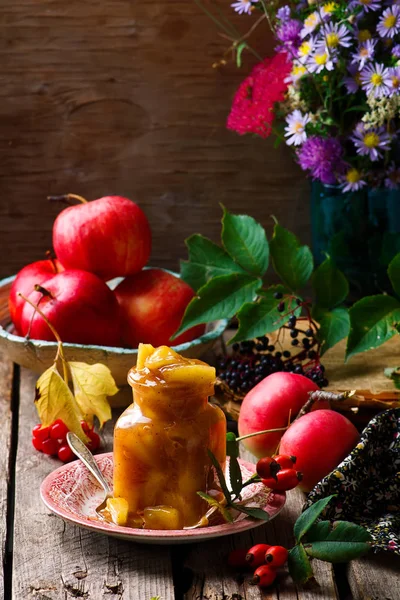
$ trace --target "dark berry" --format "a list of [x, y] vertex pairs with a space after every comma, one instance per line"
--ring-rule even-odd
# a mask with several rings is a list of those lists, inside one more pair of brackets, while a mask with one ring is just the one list
[[283, 356], [286, 358], [290, 358], [291, 354], [290, 351], [286, 350], [283, 352]]
[[311, 343], [309, 339], [307, 338], [303, 338], [302, 343], [305, 349], [308, 349], [310, 347], [310, 343]]
[[296, 365], [294, 369], [294, 373], [301, 374], [303, 373], [303, 369], [301, 365]]
[[299, 344], [299, 340], [297, 339], [293, 339], [291, 343], [292, 346], [297, 346]]
[[290, 332], [291, 339], [292, 338], [296, 338], [298, 337], [298, 333], [299, 333], [297, 330], [293, 329]]
[[295, 327], [297, 321], [296, 316], [292, 315], [289, 319], [288, 322], [289, 326], [293, 328], [294, 327]]
[[311, 330], [310, 328], [306, 330], [305, 335], [308, 337], [313, 337], [314, 334], [312, 328]]
[[234, 343], [232, 347], [235, 352], [237, 352], [238, 351], [240, 347], [238, 343]]
[[275, 354], [275, 358], [280, 359], [282, 357], [282, 353], [280, 352], [276, 352]]
[[268, 347], [268, 351], [270, 352], [274, 352], [275, 348], [275, 346], [273, 345], [269, 345]]
[[285, 308], [285, 306], [284, 302], [280, 302], [277, 307], [278, 312], [283, 312]]
[[302, 300], [298, 298], [296, 298], [296, 303], [299, 307], [302, 303]]
[[320, 384], [321, 387], [326, 387], [330, 384], [329, 383], [328, 379], [324, 378], [324, 380], [323, 378]]
[[310, 350], [308, 353], [308, 358], [311, 359], [315, 359], [317, 355], [316, 351], [314, 350]]
[[275, 292], [273, 295], [275, 299], [279, 299], [279, 300], [283, 298], [283, 293], [281, 292]]

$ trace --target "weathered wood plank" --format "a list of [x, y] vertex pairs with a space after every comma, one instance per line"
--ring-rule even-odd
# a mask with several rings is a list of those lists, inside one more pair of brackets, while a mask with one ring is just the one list
[[[190, 552], [186, 560], [186, 567], [193, 571], [193, 582], [185, 596], [185, 600], [313, 600], [338, 600], [333, 568], [330, 564], [319, 561], [313, 561], [313, 568], [316, 579], [316, 584], [308, 588], [295, 586], [291, 578], [286, 571], [282, 571], [277, 580], [277, 584], [266, 590], [262, 590], [250, 584], [251, 574], [245, 576], [244, 581], [238, 580], [236, 573], [226, 565], [226, 557], [233, 548], [248, 548], [255, 543], [265, 543], [283, 545], [290, 548], [294, 543], [293, 536], [293, 524], [300, 512], [304, 501], [304, 497], [299, 490], [288, 492], [287, 502], [281, 514], [269, 523], [246, 534], [238, 535], [199, 545]], [[246, 460], [252, 460], [251, 454], [246, 453]]]
[[0, 598], [4, 598], [4, 573], [3, 569], [9, 569], [10, 565], [8, 560], [6, 544], [7, 538], [7, 518], [8, 498], [10, 478], [10, 462], [12, 419], [12, 410], [11, 403], [13, 367], [12, 363], [8, 361], [4, 355], [0, 351], [0, 455], [0, 548], [2, 568], [0, 572]]
[[[0, 205], [0, 277], [15, 273], [26, 263], [42, 258], [51, 245], [52, 223], [60, 208], [47, 204], [46, 195], [74, 191], [91, 199], [110, 193], [120, 193], [140, 202], [150, 220], [154, 237], [152, 264], [176, 269], [180, 258], [186, 254], [184, 239], [196, 230], [215, 239], [219, 236], [221, 212], [218, 201], [234, 211], [246, 210], [272, 228], [271, 213], [306, 240], [309, 230], [308, 185], [286, 146], [273, 150], [273, 141], [239, 136], [226, 130], [225, 125], [233, 94], [239, 83], [249, 72], [252, 58], [244, 53], [244, 67], [240, 71], [232, 63], [223, 69], [213, 69], [212, 64], [223, 56], [230, 43], [221, 37], [216, 27], [192, 0], [154, 0], [150, 2], [77, 0], [5, 0], [2, 4], [0, 48], [2, 54], [0, 116], [3, 140], [0, 144], [0, 174], [2, 185], [2, 201]], [[229, 3], [219, 0], [220, 7], [244, 34], [255, 18], [247, 16], [235, 18]], [[273, 50], [265, 26], [260, 28], [261, 52]]]
[[[153, 596], [160, 595], [163, 600], [174, 600], [170, 552], [168, 548], [131, 544], [103, 536], [66, 524], [60, 519], [50, 514], [40, 500], [39, 491], [40, 483], [49, 472], [61, 465], [58, 461], [38, 453], [32, 448], [30, 431], [37, 419], [33, 403], [35, 375], [23, 369], [21, 375], [21, 399], [19, 440], [17, 462], [15, 509], [13, 577], [13, 600], [25, 600], [32, 598], [39, 600], [68, 600], [72, 598], [83, 598], [87, 600], [149, 600]], [[105, 430], [104, 437], [107, 449], [111, 449], [112, 423]]]
[[348, 568], [348, 579], [354, 600], [400, 600], [400, 557], [386, 553], [382, 553], [378, 555], [372, 555], [349, 563]]

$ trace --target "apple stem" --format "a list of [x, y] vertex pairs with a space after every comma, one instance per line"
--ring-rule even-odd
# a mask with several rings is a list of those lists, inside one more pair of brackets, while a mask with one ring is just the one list
[[[18, 292], [18, 296], [19, 296], [26, 302], [33, 307], [36, 312], [41, 316], [55, 337], [58, 344], [58, 348], [55, 360], [56, 363], [59, 355], [62, 361], [63, 369], [64, 381], [68, 384], [68, 372], [61, 339], [57, 331], [48, 319], [44, 314], [39, 308], [38, 305], [36, 305], [30, 300], [20, 292]], [[47, 289], [46, 292], [50, 293]]]
[[241, 441], [245, 439], [253, 437], [259, 435], [277, 432], [285, 431], [289, 428], [287, 427], [281, 427], [283, 428], [278, 428], [266, 430], [259, 431], [244, 435], [245, 436], [237, 437], [236, 440], [237, 442]]
[[309, 393], [309, 397], [307, 401], [303, 406], [296, 417], [293, 422], [309, 412], [315, 402], [320, 401], [343, 401], [355, 395], [356, 390], [346, 391], [339, 393], [332, 392], [321, 390], [317, 390]]
[[38, 284], [35, 284], [34, 286], [34, 290], [39, 292], [42, 293], [43, 296], [46, 296], [53, 299], [54, 298], [51, 292], [42, 286]]
[[88, 201], [83, 197], [79, 195], [78, 195], [70, 193], [61, 195], [53, 196], [48, 196], [47, 198], [49, 201], [60, 202], [70, 205], [71, 205], [71, 200], [77, 200], [82, 203], [87, 203]]
[[58, 273], [58, 270], [57, 265], [54, 258], [53, 258], [52, 254], [50, 250], [47, 250], [46, 253], [46, 257], [51, 263], [53, 267], [55, 273]]

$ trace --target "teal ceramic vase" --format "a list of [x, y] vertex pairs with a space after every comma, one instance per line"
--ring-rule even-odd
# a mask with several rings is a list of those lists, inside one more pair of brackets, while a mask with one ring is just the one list
[[328, 254], [334, 259], [337, 265], [345, 274], [349, 281], [352, 300], [368, 295], [390, 291], [391, 287], [387, 274], [387, 267], [390, 261], [400, 250], [400, 190], [390, 190], [383, 188], [374, 189], [367, 187], [355, 192], [342, 192], [337, 186], [326, 186], [318, 182], [313, 182], [311, 192], [311, 211], [312, 247], [316, 264], [320, 264]]

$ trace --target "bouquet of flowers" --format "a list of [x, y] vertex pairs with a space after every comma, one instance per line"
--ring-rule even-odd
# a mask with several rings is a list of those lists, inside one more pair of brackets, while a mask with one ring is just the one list
[[[276, 0], [235, 0], [231, 6], [240, 14], [261, 10], [259, 22], [267, 22], [272, 30], [276, 40], [276, 55], [257, 64], [236, 92], [227, 124], [228, 128], [240, 134], [253, 133], [265, 138], [272, 133], [294, 149], [298, 163], [308, 175], [326, 185], [340, 186], [343, 191], [356, 191], [367, 185], [395, 189], [400, 182], [399, 132], [400, 128], [400, 0], [337, 0], [330, 2], [315, 0], [295, 0], [288, 5], [278, 7]], [[245, 42], [234, 44], [238, 55], [249, 45]]]

